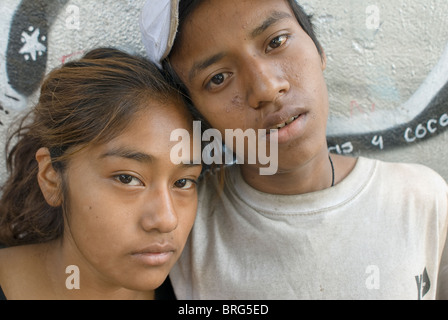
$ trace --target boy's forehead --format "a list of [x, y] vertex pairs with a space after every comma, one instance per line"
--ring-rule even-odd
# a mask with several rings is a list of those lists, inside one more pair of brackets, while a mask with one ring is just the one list
[[223, 38], [230, 39], [237, 35], [244, 36], [244, 40], [251, 40], [262, 34], [268, 28], [283, 20], [289, 19], [292, 21], [297, 22], [293, 11], [286, 0], [253, 0], [243, 1], [229, 0], [223, 1], [219, 0], [213, 1], [204, 1], [192, 12], [190, 16], [184, 23], [179, 38], [175, 41], [182, 47], [186, 45], [202, 46], [204, 45], [212, 49], [214, 42], [217, 46]]
[[286, 0], [248, 0], [244, 1], [236, 0], [213, 0], [211, 1], [204, 1], [192, 12], [190, 17], [186, 20], [177, 43], [180, 55], [174, 54], [172, 61], [177, 65], [181, 59], [184, 67], [178, 70], [184, 79], [190, 82], [203, 70], [227, 56], [234, 50], [239, 50], [243, 40], [252, 40], [260, 36], [269, 28], [285, 20], [297, 22], [293, 11]]
[[[212, 0], [210, 1], [202, 1], [199, 5], [192, 13], [193, 17], [191, 17], [190, 22], [199, 27], [204, 23], [212, 23], [208, 26], [212, 26], [228, 30], [232, 26], [243, 26], [245, 30], [258, 24], [260, 20], [264, 20], [268, 17], [275, 19], [294, 16], [292, 10], [287, 1], [283, 0], [228, 0], [224, 1], [220, 0]], [[219, 25], [215, 22], [222, 21], [226, 20], [230, 23], [223, 23]], [[232, 23], [229, 22], [231, 18]]]

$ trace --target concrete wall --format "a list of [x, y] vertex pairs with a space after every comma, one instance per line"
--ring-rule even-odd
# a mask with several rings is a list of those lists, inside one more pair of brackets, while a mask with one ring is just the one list
[[[328, 83], [331, 106], [328, 133], [330, 147], [333, 152], [356, 155], [362, 155], [394, 161], [416, 162], [425, 164], [437, 171], [448, 181], [448, 20], [446, 16], [448, 5], [447, 0], [309, 0], [302, 2], [307, 12], [313, 14], [317, 33], [328, 58], [328, 64], [325, 73]], [[36, 101], [39, 84], [45, 72], [69, 59], [80, 57], [83, 52], [98, 46], [113, 46], [135, 53], [144, 54], [138, 27], [138, 15], [144, 0], [2, 0], [0, 4], [0, 137], [5, 136], [7, 126], [15, 116], [27, 109]], [[0, 152], [0, 180], [4, 175], [3, 152]], [[3, 150], [3, 139], [0, 146]]]

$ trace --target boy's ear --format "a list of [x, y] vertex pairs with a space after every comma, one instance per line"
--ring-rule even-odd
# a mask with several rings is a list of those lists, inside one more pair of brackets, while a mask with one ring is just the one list
[[52, 164], [50, 153], [48, 148], [40, 148], [36, 153], [35, 157], [38, 163], [38, 172], [37, 177], [40, 188], [46, 201], [49, 205], [53, 207], [59, 207], [62, 203], [62, 178], [60, 173], [55, 170]]

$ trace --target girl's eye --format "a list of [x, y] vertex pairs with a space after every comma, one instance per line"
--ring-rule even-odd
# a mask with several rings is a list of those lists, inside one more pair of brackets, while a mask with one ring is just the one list
[[140, 180], [130, 175], [126, 174], [120, 174], [115, 177], [116, 180], [123, 184], [131, 186], [142, 186], [143, 184]]
[[198, 182], [188, 179], [181, 179], [177, 181], [174, 184], [175, 187], [181, 189], [190, 189], [196, 185], [197, 183]]
[[286, 35], [281, 35], [272, 39], [268, 46], [268, 48], [266, 51], [266, 52], [270, 52], [272, 50], [280, 47], [288, 40], [288, 36]]

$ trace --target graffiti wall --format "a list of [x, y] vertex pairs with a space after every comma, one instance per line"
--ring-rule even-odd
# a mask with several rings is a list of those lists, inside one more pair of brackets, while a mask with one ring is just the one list
[[[317, 33], [328, 59], [326, 74], [330, 97], [330, 116], [328, 126], [328, 138], [330, 150], [335, 153], [367, 156], [394, 161], [418, 162], [428, 165], [448, 179], [448, 21], [445, 14], [448, 10], [448, 2], [444, 0], [398, 0], [394, 1], [378, 0], [308, 0], [302, 2], [307, 12], [313, 15]], [[29, 108], [36, 101], [40, 82], [48, 71], [70, 59], [79, 57], [88, 50], [100, 46], [114, 46], [132, 53], [144, 54], [138, 27], [138, 15], [145, 0], [1, 0], [0, 5], [0, 137], [5, 137], [8, 126], [15, 117]], [[0, 147], [0, 180], [4, 173], [3, 138]]]

